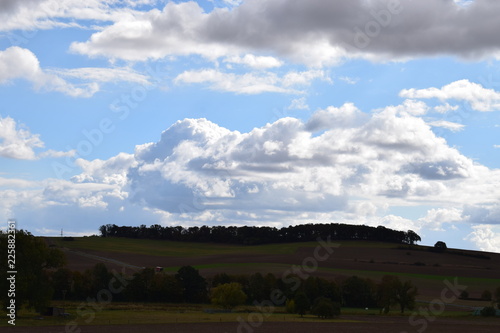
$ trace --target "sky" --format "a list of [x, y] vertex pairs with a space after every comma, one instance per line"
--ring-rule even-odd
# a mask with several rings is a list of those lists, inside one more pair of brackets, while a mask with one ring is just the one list
[[349, 223], [416, 231], [426, 246], [444, 240], [448, 247], [500, 252], [500, 8], [499, 0], [329, 0], [206, 0], [194, 1], [136, 0], [1, 0], [0, 5], [0, 218], [4, 230], [9, 219], [16, 219], [18, 227], [39, 235], [94, 235], [102, 224], [183, 226], [246, 225], [282, 227], [310, 223]]

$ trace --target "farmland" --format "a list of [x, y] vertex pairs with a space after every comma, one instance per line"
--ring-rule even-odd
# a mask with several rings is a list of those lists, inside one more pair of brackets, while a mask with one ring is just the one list
[[[318, 243], [314, 242], [258, 245], [250, 246], [204, 243], [197, 243], [121, 238], [84, 237], [69, 241], [63, 241], [57, 237], [47, 241], [65, 249], [69, 268], [84, 271], [99, 262], [104, 262], [112, 268], [119, 269], [117, 262], [139, 267], [164, 267], [164, 272], [173, 273], [181, 266], [191, 265], [198, 269], [203, 276], [209, 277], [221, 272], [233, 274], [271, 273], [279, 277], [293, 266], [301, 266], [307, 258], [311, 258]], [[353, 275], [379, 280], [383, 275], [389, 274], [413, 281], [419, 288], [420, 300], [432, 300], [444, 287], [443, 280], [453, 281], [457, 277], [460, 284], [467, 286], [470, 296], [478, 298], [485, 289], [494, 290], [500, 283], [500, 254], [471, 251], [461, 251], [464, 255], [453, 254], [453, 250], [443, 253], [435, 253], [422, 246], [414, 246], [408, 249], [402, 249], [396, 244], [377, 242], [349, 241], [341, 241], [336, 243], [327, 259], [319, 263], [314, 275], [336, 280]], [[94, 257], [83, 257], [82, 252]], [[113, 262], [104, 260], [110, 258]], [[473, 304], [467, 301], [467, 305]]]
[[[322, 246], [315, 242], [272, 244], [249, 246], [206, 243], [196, 243], [120, 238], [83, 237], [68, 241], [57, 238], [46, 239], [48, 245], [65, 250], [69, 269], [81, 271], [91, 268], [97, 263], [105, 263], [111, 270], [126, 267], [126, 273], [131, 274], [145, 267], [162, 266], [165, 274], [174, 274], [180, 266], [190, 265], [198, 269], [201, 275], [209, 279], [219, 273], [236, 274], [271, 273], [278, 277], [284, 276], [293, 267], [307, 268], [308, 275], [322, 277], [339, 283], [352, 275], [379, 281], [385, 275], [396, 275], [402, 280], [410, 280], [418, 287], [417, 308], [425, 312], [433, 301], [440, 298], [444, 289], [454, 283], [465, 286], [473, 300], [454, 299], [452, 304], [448, 304], [435, 322], [428, 322], [428, 332], [468, 332], [472, 331], [491, 332], [500, 329], [500, 321], [496, 318], [487, 319], [471, 316], [471, 308], [486, 306], [491, 303], [478, 299], [485, 289], [493, 290], [500, 285], [500, 254], [450, 250], [443, 253], [431, 252], [429, 248], [420, 246], [402, 247], [398, 244], [356, 241], [342, 241]], [[82, 332], [112, 332], [116, 329], [125, 332], [147, 326], [149, 332], [163, 331], [166, 327], [172, 332], [193, 332], [200, 329], [209, 332], [238, 331], [238, 318], [247, 318], [252, 313], [260, 313], [253, 305], [240, 306], [232, 313], [205, 313], [204, 309], [212, 305], [108, 303], [94, 313], [95, 317], [89, 323], [76, 315], [80, 303], [56, 301], [55, 306], [64, 306], [73, 317], [63, 319], [55, 318], [42, 321], [35, 320], [33, 314], [25, 313], [19, 321], [19, 325], [25, 326], [26, 332], [31, 332], [29, 327], [43, 325], [48, 331], [59, 332], [60, 325], [76, 320]], [[282, 331], [285, 326], [289, 332], [334, 328], [339, 332], [349, 332], [377, 330], [387, 332], [416, 331], [416, 327], [409, 324], [411, 311], [401, 316], [396, 309], [382, 317], [377, 309], [353, 309], [343, 308], [340, 318], [325, 321], [309, 315], [302, 318], [295, 314], [287, 314], [283, 306], [276, 306], [260, 326], [251, 328], [256, 332]], [[315, 268], [313, 258], [317, 259]]]

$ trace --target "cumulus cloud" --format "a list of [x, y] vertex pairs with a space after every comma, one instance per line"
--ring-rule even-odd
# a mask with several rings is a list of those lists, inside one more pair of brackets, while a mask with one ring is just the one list
[[[500, 182], [500, 172], [475, 163], [450, 146], [433, 132], [428, 124], [408, 109], [419, 105], [406, 103], [377, 110], [368, 115], [350, 103], [318, 110], [306, 121], [288, 117], [244, 133], [229, 130], [206, 119], [186, 119], [176, 122], [162, 133], [158, 141], [136, 146], [134, 154], [123, 153], [106, 160], [78, 160], [74, 163], [83, 171], [69, 180], [50, 180], [32, 185], [0, 178], [0, 183], [17, 185], [18, 190], [0, 190], [0, 212], [10, 212], [28, 219], [27, 210], [46, 217], [79, 215], [78, 222], [84, 216], [97, 228], [106, 221], [119, 219], [121, 224], [154, 223], [192, 225], [212, 224], [229, 225], [266, 225], [281, 226], [312, 222], [363, 223], [369, 225], [383, 225], [403, 230], [442, 230], [446, 224], [463, 223], [490, 225], [499, 221], [497, 186]], [[387, 213], [388, 208], [406, 205], [433, 206], [424, 217], [415, 220]]]
[[[36, 90], [55, 91], [74, 97], [90, 97], [100, 90], [99, 83], [118, 82], [126, 82], [137, 83], [145, 86], [150, 85], [148, 76], [140, 74], [129, 68], [84, 68], [62, 69], [43, 69], [34, 53], [27, 49], [14, 46], [0, 52], [0, 84], [6, 84], [17, 79], [23, 79], [31, 82]], [[71, 83], [68, 79], [74, 81], [76, 80], [82, 83]]]
[[24, 79], [32, 83], [37, 90], [57, 91], [75, 97], [89, 97], [98, 91], [99, 87], [97, 83], [90, 83], [77, 86], [66, 81], [59, 76], [47, 72], [42, 69], [36, 56], [30, 51], [26, 49], [14, 46], [0, 52], [0, 84], [4, 84], [16, 79]]
[[9, 117], [3, 118], [0, 117], [0, 156], [7, 158], [22, 159], [31, 160], [37, 158], [34, 149], [44, 147], [43, 143], [37, 134], [33, 134], [23, 125], [18, 125], [15, 120]]
[[[423, 99], [428, 99], [435, 98], [442, 101], [453, 100], [468, 102], [474, 110], [485, 112], [492, 111], [496, 111], [500, 110], [500, 93], [492, 89], [487, 89], [477, 83], [471, 82], [468, 80], [459, 80], [446, 85], [440, 88], [413, 89], [405, 89], [400, 92], [400, 97]], [[452, 107], [446, 107], [438, 109], [438, 111], [443, 112], [455, 109]]]
[[430, 209], [427, 213], [425, 217], [418, 220], [429, 229], [439, 231], [444, 231], [443, 224], [460, 223], [466, 220], [463, 215], [461, 209], [454, 207], [450, 208], [438, 208]]
[[34, 160], [34, 159], [51, 157], [56, 158], [69, 156], [73, 156], [75, 152], [73, 151], [65, 152], [57, 151], [50, 149], [42, 152], [37, 155], [35, 149], [44, 147], [44, 142], [40, 139], [40, 135], [31, 133], [29, 129], [24, 124], [18, 123], [11, 117], [0, 118], [0, 157], [24, 160]]
[[495, 252], [500, 253], [500, 229], [498, 226], [484, 225], [478, 225], [471, 227], [474, 231], [468, 235], [465, 239], [473, 242], [481, 251]]
[[468, 59], [490, 57], [500, 51], [500, 42], [495, 33], [500, 4], [489, 0], [477, 0], [467, 6], [451, 0], [442, 1], [426, 0], [419, 1], [355, 0], [346, 2], [317, 0], [303, 1], [281, 1], [252, 0], [233, 8], [217, 8], [207, 13], [195, 2], [168, 3], [162, 10], [153, 9], [147, 12], [137, 13], [115, 23], [94, 34], [87, 42], [74, 42], [71, 50], [91, 56], [101, 56], [131, 60], [157, 59], [173, 55], [199, 55], [212, 59], [243, 54], [266, 53], [270, 56], [283, 57], [312, 66], [318, 66], [335, 64], [347, 58], [363, 58], [372, 60], [403, 59], [422, 56], [453, 55]]

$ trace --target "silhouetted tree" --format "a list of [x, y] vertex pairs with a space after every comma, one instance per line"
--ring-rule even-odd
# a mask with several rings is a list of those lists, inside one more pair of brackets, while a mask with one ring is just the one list
[[313, 307], [312, 305], [311, 313], [318, 316], [318, 317], [323, 319], [330, 318], [340, 315], [340, 304], [338, 303], [334, 303], [329, 299], [325, 297], [320, 297], [315, 300]]
[[303, 317], [303, 316], [310, 308], [310, 303], [305, 293], [301, 292], [299, 292], [295, 295], [294, 299], [295, 305], [296, 314], [297, 313]]
[[[64, 266], [65, 262], [65, 257], [63, 252], [57, 249], [48, 247], [43, 239], [34, 236], [29, 232], [22, 230], [15, 231], [15, 267], [18, 271], [15, 282], [16, 287], [15, 296], [17, 309], [24, 305], [29, 308], [33, 308], [38, 311], [44, 310], [50, 303], [54, 291], [50, 282], [50, 270], [59, 268]], [[6, 291], [0, 294], [1, 303], [5, 306], [10, 305], [10, 299], [7, 294], [10, 282], [7, 278], [9, 277], [7, 273], [8, 269], [8, 238], [7, 234], [0, 231], [0, 250], [2, 254], [0, 258], [0, 286], [1, 290]]]
[[447, 250], [447, 246], [445, 242], [441, 241], [437, 241], [434, 246], [434, 250], [437, 252], [443, 252]]
[[197, 270], [191, 266], [184, 266], [180, 268], [175, 276], [179, 282], [181, 286], [183, 293], [183, 298], [185, 302], [194, 303], [201, 303], [206, 301], [208, 297], [207, 292], [207, 284], [205, 279], [200, 275], [198, 270]]

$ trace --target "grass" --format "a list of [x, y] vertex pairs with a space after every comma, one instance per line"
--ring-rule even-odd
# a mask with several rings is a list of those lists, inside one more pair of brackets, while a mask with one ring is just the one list
[[[66, 302], [66, 312], [70, 313], [70, 317], [40, 317], [37, 313], [30, 311], [22, 311], [16, 322], [16, 326], [27, 326], [76, 325], [80, 326], [91, 325], [117, 325], [148, 324], [189, 323], [232, 322], [239, 323], [239, 319], [248, 320], [251, 313], [261, 313], [254, 306], [241, 306], [232, 313], [205, 313], [203, 309], [215, 307], [206, 304], [198, 305], [170, 304], [156, 303], [143, 304], [121, 303], [111, 303], [103, 306], [102, 310], [93, 310], [89, 307], [81, 307], [86, 303]], [[269, 314], [262, 313], [265, 322], [326, 322], [311, 315], [301, 317], [295, 314], [284, 313], [284, 307], [277, 307]], [[326, 321], [341, 322], [357, 322], [354, 320], [338, 318]], [[1, 322], [0, 327], [9, 325], [6, 322]], [[54, 302], [54, 306], [63, 306], [59, 302]]]
[[[74, 302], [66, 301], [65, 306], [66, 312], [71, 315], [67, 317], [40, 317], [36, 312], [24, 310], [20, 313], [16, 321], [16, 326], [60, 326], [111, 325], [158, 324], [181, 323], [203, 323], [234, 322], [236, 326], [241, 320], [255, 320], [256, 314], [261, 312], [253, 306], [240, 306], [232, 313], [208, 313], [202, 310], [207, 309], [213, 309], [214, 306], [206, 304], [180, 304], [158, 303], [111, 303], [102, 305], [102, 309], [94, 309], [84, 302]], [[312, 315], [306, 315], [302, 317], [296, 314], [285, 313], [284, 307], [276, 307], [267, 313], [262, 314], [265, 322], [348, 322], [352, 323], [361, 322], [359, 319], [349, 318], [349, 316], [380, 316], [379, 309], [342, 308], [342, 313], [339, 318], [324, 320]], [[467, 318], [471, 317], [470, 311], [446, 311], [439, 315], [439, 317]], [[413, 311], [408, 311], [402, 314], [395, 308], [383, 317], [404, 316], [410, 316]], [[52, 306], [63, 307], [62, 301], [54, 301]], [[2, 320], [0, 327], [10, 326]]]

